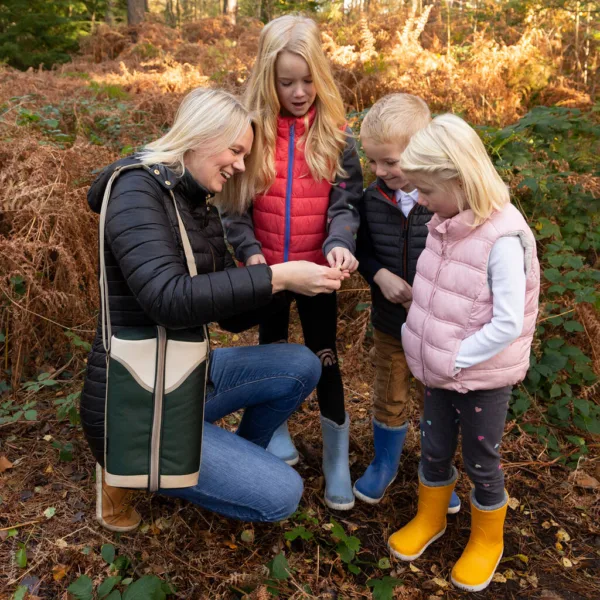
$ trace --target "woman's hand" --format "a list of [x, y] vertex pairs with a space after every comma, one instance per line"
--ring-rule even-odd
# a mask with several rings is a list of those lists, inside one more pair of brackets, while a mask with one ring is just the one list
[[376, 274], [373, 279], [375, 283], [379, 286], [385, 298], [389, 301], [396, 304], [402, 304], [405, 308], [409, 307], [412, 300], [412, 288], [405, 280], [382, 267]]
[[249, 266], [261, 264], [266, 264], [266, 260], [264, 256], [264, 255], [259, 253], [259, 254], [252, 255], [251, 257], [246, 260], [245, 266]]
[[288, 290], [302, 295], [313, 296], [320, 293], [330, 293], [341, 288], [341, 281], [349, 277], [349, 273], [338, 268], [331, 268], [306, 261], [292, 261], [271, 266], [273, 294], [283, 290]]
[[343, 247], [334, 247], [326, 257], [329, 264], [332, 268], [341, 268], [341, 270], [353, 273], [358, 267], [358, 261], [350, 251]]

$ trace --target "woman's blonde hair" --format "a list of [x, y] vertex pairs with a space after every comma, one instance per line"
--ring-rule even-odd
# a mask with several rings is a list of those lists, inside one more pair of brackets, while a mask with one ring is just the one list
[[406, 147], [411, 138], [417, 131], [431, 123], [431, 115], [429, 107], [423, 99], [415, 95], [404, 93], [394, 93], [386, 96], [377, 101], [370, 109], [362, 122], [360, 134], [363, 139], [367, 138], [378, 144], [386, 144], [391, 143], [402, 147]]
[[[252, 116], [241, 100], [229, 93], [221, 90], [202, 88], [196, 88], [185, 96], [178, 109], [172, 126], [167, 133], [157, 140], [146, 145], [139, 155], [142, 164], [149, 165], [160, 163], [166, 165], [178, 174], [183, 175], [185, 171], [184, 157], [187, 152], [195, 149], [200, 151], [206, 157], [218, 154], [230, 146], [246, 131], [248, 126], [253, 126]], [[242, 174], [236, 174], [227, 185], [235, 185], [245, 196], [254, 194], [254, 184], [257, 175], [256, 170], [258, 162], [252, 154], [246, 161], [246, 171]], [[226, 206], [228, 210], [237, 209], [237, 206]]]
[[464, 194], [458, 196], [459, 210], [471, 209], [475, 216], [474, 225], [479, 225], [495, 211], [500, 210], [510, 201], [508, 189], [495, 169], [479, 136], [463, 119], [451, 114], [445, 114], [434, 118], [430, 124], [416, 133], [411, 139], [400, 160], [399, 166], [406, 174], [415, 173], [431, 176], [432, 184], [446, 185], [450, 182], [458, 180]]
[[316, 94], [315, 104], [317, 113], [310, 129], [308, 113], [305, 117], [306, 134], [298, 143], [305, 143], [306, 160], [312, 176], [317, 180], [334, 180], [337, 175], [345, 176], [341, 159], [347, 140], [347, 134], [344, 130], [345, 114], [342, 98], [333, 78], [330, 65], [322, 49], [320, 32], [316, 23], [312, 19], [291, 15], [286, 15], [273, 20], [265, 26], [260, 35], [257, 58], [251, 74], [245, 96], [246, 105], [258, 118], [256, 126], [254, 151], [262, 157], [258, 171], [257, 192], [268, 190], [275, 178], [275, 152], [277, 129], [277, 117], [281, 108], [276, 89], [276, 61], [281, 52], [288, 51], [300, 56], [307, 62], [314, 83]]

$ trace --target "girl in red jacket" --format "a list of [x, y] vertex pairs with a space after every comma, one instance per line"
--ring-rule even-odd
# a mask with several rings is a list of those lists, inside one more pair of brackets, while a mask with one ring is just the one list
[[[346, 126], [343, 102], [322, 49], [320, 33], [314, 20], [290, 15], [272, 20], [261, 32], [257, 59], [250, 78], [246, 94], [246, 104], [259, 116], [253, 149], [261, 158], [257, 180], [226, 190], [239, 204], [238, 214], [224, 216], [227, 235], [238, 259], [248, 265], [264, 263], [271, 265], [294, 260], [304, 260], [339, 268], [350, 273], [356, 270], [358, 263], [354, 256], [356, 232], [359, 224], [357, 205], [362, 196], [363, 177], [354, 139]], [[349, 420], [344, 408], [344, 395], [336, 348], [337, 307], [335, 294], [321, 294], [311, 297], [292, 294], [286, 304], [259, 327], [259, 344], [287, 342], [290, 303], [295, 298], [306, 344], [321, 359], [322, 375], [317, 388], [323, 436], [323, 468], [326, 482], [325, 501], [330, 508], [348, 511], [354, 504], [348, 461]], [[274, 434], [268, 450], [293, 466], [299, 459], [285, 422]]]

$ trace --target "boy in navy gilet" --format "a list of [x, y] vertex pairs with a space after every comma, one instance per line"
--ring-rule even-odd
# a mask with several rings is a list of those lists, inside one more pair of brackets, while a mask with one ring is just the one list
[[[418, 192], [407, 180], [398, 165], [400, 158], [413, 134], [429, 124], [431, 117], [428, 106], [421, 98], [408, 94], [397, 93], [381, 98], [370, 110], [363, 122], [360, 135], [363, 148], [377, 180], [366, 189], [360, 209], [361, 219], [356, 255], [359, 261], [359, 270], [371, 287], [374, 340], [373, 357], [375, 368], [373, 425], [375, 457], [363, 475], [353, 486], [356, 498], [375, 505], [382, 499], [387, 488], [395, 479], [408, 426], [407, 421], [410, 409], [409, 386], [409, 371], [402, 348], [401, 331], [412, 297], [412, 286], [418, 258], [423, 250], [428, 232], [427, 224], [432, 215], [426, 208], [417, 204]], [[458, 512], [461, 503], [455, 494], [450, 502], [449, 512]], [[423, 387], [419, 386], [419, 399], [421, 410]]]

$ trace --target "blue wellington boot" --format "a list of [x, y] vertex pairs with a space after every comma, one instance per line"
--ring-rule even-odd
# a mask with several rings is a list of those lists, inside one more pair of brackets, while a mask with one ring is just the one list
[[[447, 511], [447, 514], [456, 514], [460, 511], [461, 507], [461, 501], [457, 494], [455, 490], [453, 490], [452, 493]], [[419, 429], [421, 426], [419, 424]]]
[[402, 451], [408, 427], [407, 423], [399, 427], [392, 427], [382, 424], [373, 418], [373, 433], [375, 456], [373, 460], [366, 470], [362, 477], [355, 482], [353, 490], [356, 497], [361, 500], [370, 504], [376, 504], [381, 501], [387, 489], [396, 478]]
[[297, 464], [299, 460], [299, 454], [294, 445], [288, 430], [287, 420], [276, 429], [268, 445], [266, 450], [270, 453], [284, 461], [289, 465], [293, 466]]
[[447, 511], [447, 514], [455, 514], [459, 512], [461, 507], [461, 502], [458, 496], [454, 490], [452, 494]]
[[344, 425], [339, 425], [321, 415], [321, 420], [323, 443], [323, 470], [326, 484], [325, 495], [325, 502], [328, 507], [338, 510], [348, 510], [354, 507], [355, 501], [352, 489], [349, 466], [349, 417], [346, 412]]

